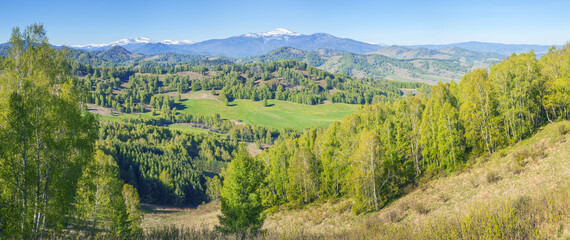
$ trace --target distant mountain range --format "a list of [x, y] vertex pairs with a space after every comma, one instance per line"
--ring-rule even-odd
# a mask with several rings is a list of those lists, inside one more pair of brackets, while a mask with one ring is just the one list
[[120, 46], [134, 53], [149, 55], [161, 54], [169, 52], [187, 54], [216, 55], [221, 55], [231, 57], [245, 57], [258, 55], [266, 53], [280, 47], [288, 46], [304, 50], [311, 50], [321, 48], [326, 48], [357, 53], [364, 53], [373, 51], [381, 48], [383, 46], [354, 40], [346, 38], [340, 38], [324, 33], [317, 33], [309, 35], [305, 35], [280, 28], [271, 31], [263, 33], [250, 33], [223, 39], [215, 39], [198, 42], [194, 42], [186, 40], [182, 41], [173, 41], [167, 40], [160, 42], [154, 42], [150, 39], [141, 37], [133, 39], [124, 39], [111, 43], [105, 44], [74, 45], [70, 47], [90, 51], [105, 50], [115, 46]]
[[[241, 58], [264, 54], [281, 47], [291, 47], [302, 50], [330, 49], [361, 54], [373, 52], [382, 49], [386, 45], [368, 43], [347, 38], [341, 38], [325, 33], [318, 33], [306, 35], [281, 28], [263, 33], [249, 33], [222, 39], [215, 39], [198, 42], [187, 40], [176, 41], [166, 40], [159, 42], [155, 42], [148, 38], [142, 37], [121, 40], [106, 44], [71, 45], [72, 48], [90, 51], [107, 50], [114, 46], [120, 46], [133, 53], [148, 55], [153, 55], [171, 52], [181, 54], [216, 55]], [[440, 50], [455, 47], [477, 52], [495, 53], [507, 56], [513, 53], [519, 53], [534, 50], [537, 55], [545, 54], [551, 46], [545, 45], [506, 44], [496, 43], [474, 42], [463, 42], [440, 45], [412, 45], [403, 47], [414, 49]]]
[[[265, 33], [250, 33], [223, 39], [216, 39], [199, 42], [185, 40], [179, 41], [165, 40], [161, 42], [155, 42], [148, 38], [141, 37], [132, 39], [124, 39], [106, 44], [72, 45], [69, 51], [72, 59], [81, 63], [96, 66], [108, 66], [120, 64], [131, 64], [142, 61], [177, 63], [204, 61], [217, 64], [242, 64], [293, 59], [305, 62], [313, 66], [335, 73], [340, 73], [360, 77], [380, 77], [395, 80], [429, 82], [444, 81], [461, 78], [468, 70], [475, 68], [486, 68], [513, 53], [527, 52], [533, 50], [539, 55], [546, 53], [551, 46], [470, 42], [440, 45], [386, 46], [337, 37], [324, 33], [306, 35], [279, 28]], [[0, 55], [7, 55], [7, 44], [0, 44]]]

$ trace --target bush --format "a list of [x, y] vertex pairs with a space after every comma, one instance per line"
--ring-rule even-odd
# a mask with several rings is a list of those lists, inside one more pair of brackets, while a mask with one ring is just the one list
[[508, 154], [506, 150], [502, 149], [499, 151], [499, 154], [502, 159], [503, 158], [507, 156]]
[[419, 214], [424, 215], [428, 213], [429, 211], [429, 209], [422, 203], [416, 203], [418, 204], [414, 205], [414, 211], [415, 211]]
[[566, 125], [559, 125], [558, 129], [558, 133], [561, 135], [566, 135], [568, 133], [568, 129], [567, 129]]
[[546, 146], [543, 144], [542, 144], [535, 147], [530, 154], [530, 156], [532, 159], [533, 160], [542, 159], [546, 157], [547, 155], [545, 151], [546, 150]]
[[501, 178], [499, 174], [495, 171], [490, 171], [489, 173], [488, 171], [486, 178], [488, 183], [494, 183], [500, 180]]
[[391, 210], [391, 211], [387, 213], [387, 217], [390, 222], [398, 222], [402, 219], [399, 213], [394, 210]]
[[513, 161], [512, 166], [510, 166], [512, 172], [516, 174], [517, 174], [521, 173], [524, 169], [524, 168], [527, 163], [526, 159], [531, 155], [527, 149], [520, 151], [513, 154]]

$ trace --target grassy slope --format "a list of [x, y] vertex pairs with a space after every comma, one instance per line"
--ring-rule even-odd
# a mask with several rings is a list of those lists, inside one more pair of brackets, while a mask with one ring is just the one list
[[[322, 235], [335, 238], [335, 234], [343, 234], [336, 236], [360, 237], [373, 236], [386, 229], [418, 228], [427, 222], [438, 222], [468, 213], [472, 213], [474, 208], [481, 206], [493, 206], [501, 202], [526, 196], [531, 197], [548, 197], [562, 188], [567, 190], [561, 194], [570, 193], [570, 133], [561, 136], [559, 129], [562, 124], [570, 130], [570, 121], [547, 125], [534, 136], [488, 157], [482, 157], [474, 160], [472, 166], [460, 173], [430, 181], [421, 185], [416, 189], [378, 212], [364, 215], [354, 215], [350, 210], [351, 200], [344, 200], [334, 203], [315, 203], [300, 210], [282, 210], [268, 217], [264, 226], [270, 232], [292, 236], [298, 233]], [[145, 216], [144, 227], [173, 224], [180, 226], [211, 227], [218, 221], [215, 217], [220, 211], [211, 203], [196, 209], [180, 211], [176, 214], [150, 213]], [[547, 238], [570, 238], [570, 217], [567, 212], [554, 224], [540, 227], [557, 233]], [[525, 164], [522, 168], [515, 160], [516, 155], [521, 154], [528, 157], [524, 159]], [[488, 181], [491, 172], [499, 176], [496, 181]]]

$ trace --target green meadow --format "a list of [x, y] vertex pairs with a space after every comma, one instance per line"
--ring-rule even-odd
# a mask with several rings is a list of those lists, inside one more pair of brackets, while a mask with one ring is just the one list
[[[284, 101], [272, 100], [268, 100], [268, 107], [263, 107], [263, 101], [238, 100], [231, 102], [227, 107], [223, 102], [213, 99], [195, 99], [189, 98], [175, 104], [177, 111], [192, 114], [202, 114], [206, 115], [215, 114], [219, 114], [222, 118], [239, 121], [249, 124], [258, 125], [262, 125], [275, 128], [289, 127], [301, 130], [310, 127], [326, 128], [335, 121], [339, 121], [345, 116], [352, 113], [358, 109], [359, 105], [337, 103], [333, 104], [308, 105]], [[121, 119], [135, 118], [139, 116], [143, 117], [150, 117], [153, 113], [148, 112], [141, 114], [121, 114], [113, 116], [106, 116], [100, 115], [100, 120], [109, 121], [115, 121]], [[195, 128], [179, 125], [171, 125], [173, 129], [206, 132], [206, 130], [199, 129], [191, 130]]]
[[249, 124], [260, 125], [277, 128], [288, 127], [299, 129], [303, 129], [309, 127], [314, 127], [325, 128], [335, 121], [339, 121], [345, 116], [354, 112], [358, 107], [358, 105], [342, 104], [332, 104], [308, 105], [276, 100], [268, 100], [268, 107], [264, 107], [262, 101], [237, 100], [232, 102], [227, 106], [221, 101], [210, 99], [185, 99], [180, 103], [181, 107], [179, 111], [194, 114], [219, 114], [223, 118], [242, 121]]

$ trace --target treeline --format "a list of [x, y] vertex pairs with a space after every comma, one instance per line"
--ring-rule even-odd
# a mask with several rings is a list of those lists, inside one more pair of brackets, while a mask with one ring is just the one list
[[266, 184], [261, 191], [265, 193], [263, 199], [265, 206], [272, 206], [284, 204], [298, 206], [319, 200], [349, 197], [354, 199], [353, 209], [357, 212], [380, 209], [423, 177], [427, 178], [440, 173], [452, 172], [465, 166], [469, 159], [480, 155], [489, 154], [532, 135], [542, 125], [560, 119], [569, 119], [568, 107], [570, 103], [570, 45], [560, 49], [552, 49], [538, 61], [533, 52], [514, 55], [494, 66], [489, 71], [482, 69], [474, 70], [465, 75], [459, 83], [440, 83], [432, 88], [430, 94], [411, 97], [391, 103], [387, 102], [368, 106], [323, 130], [308, 130], [299, 138], [284, 141], [258, 155], [256, 159], [264, 164], [266, 171]]
[[[227, 103], [237, 99], [249, 99], [255, 101], [271, 99], [281, 100], [313, 105], [322, 103], [326, 100], [339, 103], [360, 104], [394, 101], [403, 97], [400, 88], [412, 88], [426, 90], [428, 85], [417, 83], [400, 83], [387, 80], [380, 80], [367, 78], [355, 79], [343, 74], [332, 74], [295, 60], [288, 60], [279, 62], [251, 64], [247, 65], [218, 65], [209, 67], [188, 65], [173, 65], [173, 72], [179, 72], [192, 71], [200, 74], [198, 78], [174, 74], [167, 74], [161, 69], [148, 69], [143, 71], [141, 67], [125, 67], [95, 68], [75, 63], [71, 65], [73, 72], [84, 77], [79, 80], [81, 85], [91, 93], [84, 101], [113, 109], [116, 111], [128, 113], [145, 112], [145, 109], [159, 110], [166, 113], [174, 109], [171, 97], [166, 105], [163, 100], [157, 103], [152, 99], [160, 97], [155, 95], [176, 91], [179, 95], [191, 91], [210, 91], [214, 94], [218, 94], [218, 99]], [[142, 72], [152, 72], [152, 74], [134, 74]]]
[[237, 148], [237, 143], [221, 140], [214, 135], [208, 134], [197, 134], [185, 133], [171, 130], [165, 127], [159, 127], [140, 124], [114, 123], [102, 124], [100, 131], [100, 139], [109, 145], [110, 153], [118, 163], [121, 179], [126, 183], [133, 185], [137, 190], [142, 201], [147, 203], [170, 204], [181, 206], [200, 203], [208, 200], [206, 193], [206, 179], [203, 173], [219, 174], [221, 170], [231, 160], [232, 152]]
[[[266, 99], [274, 99], [314, 105], [323, 103], [323, 101], [328, 100], [335, 102], [354, 104], [361, 104], [391, 101], [401, 98], [401, 93], [398, 87], [394, 86], [391, 81], [364, 79], [355, 79], [342, 74], [332, 74], [296, 60], [287, 60], [285, 61], [244, 65], [227, 66], [220, 73], [212, 77], [213, 81], [220, 80], [224, 83], [218, 98], [223, 101], [230, 101], [234, 99], [250, 99], [254, 101]], [[201, 81], [196, 84], [201, 86]]]
[[206, 115], [198, 114], [178, 113], [180, 114], [166, 114], [145, 118], [131, 118], [126, 120], [126, 122], [133, 123], [139, 123], [156, 126], [166, 126], [171, 124], [182, 123], [190, 124], [194, 127], [201, 128], [205, 128], [212, 132], [226, 134], [229, 136], [229, 140], [235, 143], [240, 142], [254, 142], [259, 143], [272, 144], [276, 141], [289, 138], [296, 137], [300, 135], [298, 130], [291, 128], [282, 128], [280, 129], [272, 128], [260, 125], [238, 124], [226, 119], [222, 119], [219, 114]]

